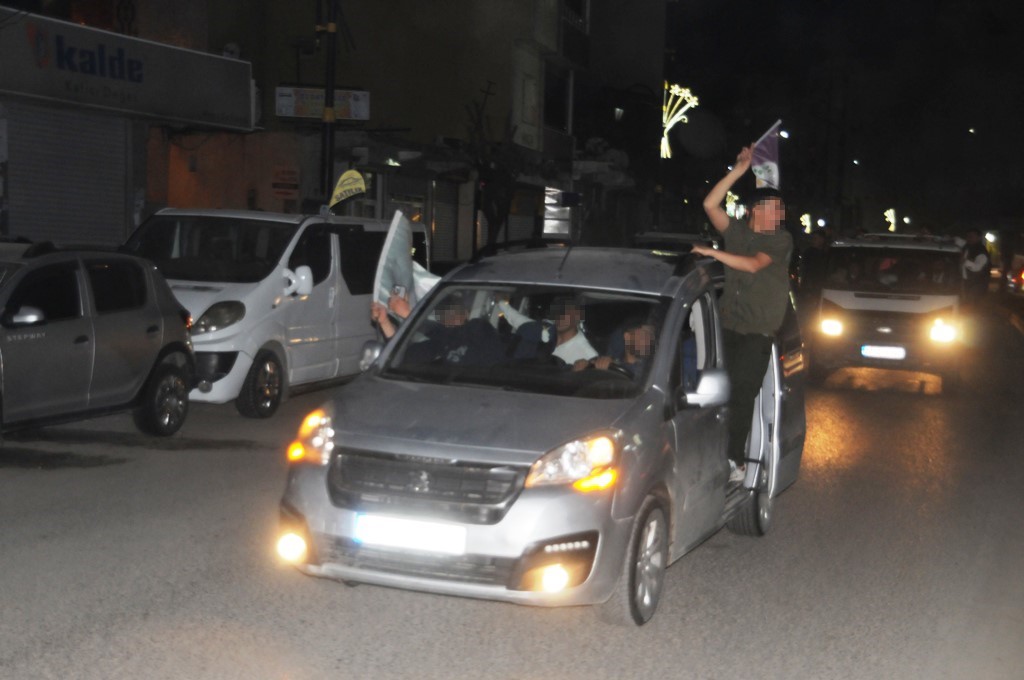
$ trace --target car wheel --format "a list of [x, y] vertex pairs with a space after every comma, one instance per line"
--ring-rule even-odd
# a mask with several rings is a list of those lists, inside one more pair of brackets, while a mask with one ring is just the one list
[[283, 370], [280, 362], [273, 352], [261, 352], [257, 356], [249, 370], [235, 403], [237, 409], [242, 416], [253, 418], [267, 418], [274, 414], [281, 402], [283, 390]]
[[188, 397], [190, 388], [187, 368], [170, 363], [163, 363], [155, 369], [143, 390], [141, 399], [133, 414], [136, 425], [142, 432], [159, 436], [169, 436], [177, 432], [184, 423], [188, 410]]
[[623, 625], [643, 625], [653, 617], [661, 597], [669, 555], [667, 519], [663, 510], [654, 497], [649, 497], [639, 512], [630, 537], [621, 574], [612, 597], [602, 606], [601, 617], [608, 622]]
[[759, 465], [759, 471], [756, 488], [751, 492], [749, 498], [729, 521], [728, 526], [731, 531], [738, 534], [753, 536], [764, 536], [770, 528], [773, 517], [774, 500], [770, 495], [768, 487], [769, 471], [767, 464]]

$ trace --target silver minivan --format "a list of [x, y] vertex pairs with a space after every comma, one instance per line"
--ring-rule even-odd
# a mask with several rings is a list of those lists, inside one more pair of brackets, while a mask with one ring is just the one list
[[[286, 454], [291, 467], [282, 501], [278, 553], [308, 575], [531, 605], [597, 605], [612, 620], [645, 624], [657, 609], [667, 567], [725, 525], [742, 534], [761, 535], [771, 527], [775, 499], [798, 475], [805, 437], [803, 347], [792, 308], [779, 335], [754, 413], [745, 480], [731, 483], [726, 453], [727, 383], [718, 312], [722, 273], [714, 261], [660, 251], [554, 247], [482, 258], [450, 272], [413, 311], [386, 346], [366, 349], [381, 352], [369, 368], [306, 418]], [[572, 299], [582, 318], [578, 326], [599, 358], [569, 366], [552, 354], [553, 318]], [[507, 306], [533, 321], [511, 327]]]

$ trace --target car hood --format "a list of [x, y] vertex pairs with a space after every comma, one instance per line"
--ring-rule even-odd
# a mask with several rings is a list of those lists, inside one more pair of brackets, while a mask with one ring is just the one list
[[562, 444], [598, 431], [613, 428], [636, 403], [638, 399], [604, 400], [545, 395], [466, 386], [427, 384], [386, 379], [365, 375], [340, 389], [333, 401], [336, 445], [344, 448], [511, 465], [529, 465], [546, 452]]
[[177, 300], [188, 310], [194, 320], [198, 320], [214, 303], [225, 301], [247, 301], [252, 291], [260, 284], [254, 283], [195, 282], [176, 280], [170, 280], [168, 283]]

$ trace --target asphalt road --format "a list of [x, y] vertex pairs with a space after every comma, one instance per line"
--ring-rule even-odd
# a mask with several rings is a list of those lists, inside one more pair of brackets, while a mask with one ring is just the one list
[[137, 435], [126, 415], [51, 428], [8, 438], [0, 452], [0, 678], [633, 678], [1021, 678], [1024, 674], [1024, 408], [1024, 338], [1005, 315], [991, 314], [973, 331], [964, 359], [965, 385], [957, 397], [941, 396], [938, 379], [919, 374], [842, 371], [808, 395], [808, 439], [801, 477], [779, 500], [773, 533], [757, 540], [720, 532], [669, 569], [664, 599], [653, 621], [643, 628], [617, 628], [601, 623], [588, 608], [538, 609], [311, 579], [277, 563], [272, 551], [279, 498], [286, 472], [283, 449], [304, 413], [321, 401], [323, 392], [294, 397], [271, 421], [245, 421], [229, 406], [195, 405], [182, 433], [167, 441]]

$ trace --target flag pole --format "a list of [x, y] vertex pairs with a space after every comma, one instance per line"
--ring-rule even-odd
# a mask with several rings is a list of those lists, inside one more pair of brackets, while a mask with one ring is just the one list
[[759, 144], [774, 131], [777, 127], [781, 125], [781, 119], [779, 119], [772, 125], [768, 129], [754, 144], [755, 148]]

